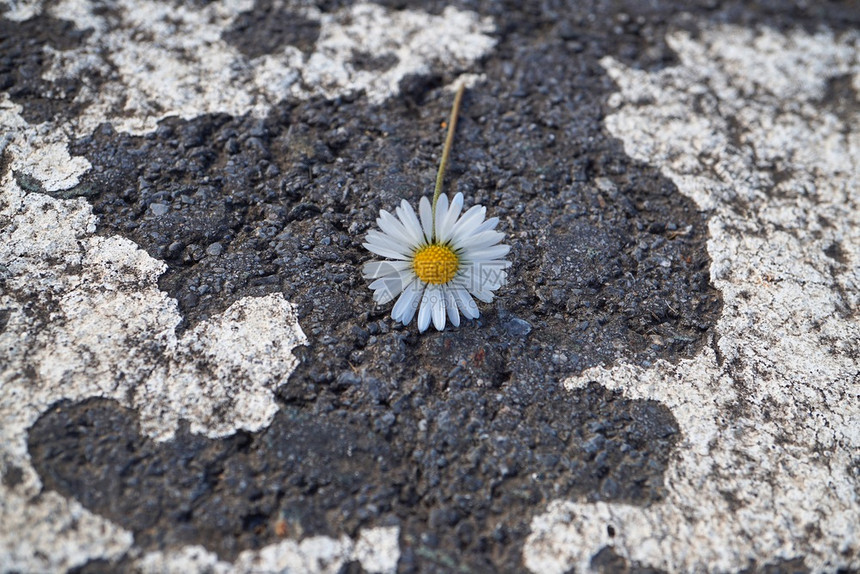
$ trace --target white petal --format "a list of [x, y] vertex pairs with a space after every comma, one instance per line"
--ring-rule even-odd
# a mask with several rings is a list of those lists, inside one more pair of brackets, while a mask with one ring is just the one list
[[405, 289], [406, 285], [416, 277], [410, 268], [394, 274], [385, 276], [377, 279], [370, 283], [369, 288], [375, 291], [384, 290], [397, 292], [393, 295], [385, 300], [390, 301], [395, 296]]
[[382, 247], [399, 250], [403, 250], [404, 254], [411, 252], [411, 246], [399, 239], [384, 232], [376, 230], [372, 230], [367, 233], [366, 238], [367, 242], [376, 244]]
[[508, 267], [507, 262], [501, 261], [488, 261], [490, 262], [471, 263], [464, 265], [461, 269], [456, 280], [458, 286], [462, 286], [472, 292], [477, 291], [485, 292], [497, 289], [506, 281], [507, 275], [504, 270]]
[[451, 288], [445, 287], [443, 290], [446, 300], [446, 310], [450, 321], [454, 327], [459, 327], [460, 323], [460, 314], [458, 310], [456, 299]]
[[482, 220], [483, 222], [483, 217], [482, 217], [486, 210], [487, 209], [480, 205], [474, 205], [465, 212], [456, 222], [452, 231], [453, 232], [457, 232], [462, 226], [471, 224], [475, 218], [480, 218], [479, 225]]
[[446, 311], [446, 301], [443, 289], [438, 285], [433, 285], [428, 288], [430, 292], [430, 303], [432, 310], [432, 317], [433, 323], [437, 331], [442, 331], [445, 325]]
[[[411, 261], [414, 251], [413, 249], [400, 243], [398, 243], [387, 240], [383, 237], [372, 237], [369, 235], [365, 246], [370, 246], [378, 250], [375, 251], [369, 247], [370, 250], [375, 253], [379, 253], [379, 250], [383, 250], [390, 253], [398, 254], [400, 256], [392, 258], [400, 260], [406, 260]], [[386, 257], [392, 257], [390, 256], [386, 255]]]
[[396, 213], [403, 223], [406, 230], [416, 244], [421, 244], [424, 240], [423, 230], [412, 206], [404, 199], [401, 201], [401, 205], [397, 208]]
[[495, 291], [507, 282], [507, 273], [502, 269], [483, 269], [478, 279], [476, 287], [482, 291]]
[[374, 302], [378, 305], [385, 305], [391, 301], [400, 294], [392, 291], [382, 290], [374, 292], [373, 297]]
[[364, 243], [363, 246], [368, 250], [380, 256], [398, 260], [411, 260], [411, 257], [392, 249], [386, 248], [376, 244], [368, 243]]
[[417, 280], [411, 268], [407, 268], [378, 278], [369, 284], [369, 288], [374, 291], [373, 298], [376, 303], [380, 305], [387, 303], [395, 298], [412, 282]]
[[419, 300], [424, 290], [424, 284], [419, 281], [413, 281], [408, 284], [400, 297], [392, 309], [392, 318], [406, 325], [411, 321], [415, 314]]
[[480, 279], [480, 275], [474, 271], [474, 267], [470, 264], [462, 267], [458, 272], [455, 278], [450, 284], [451, 287], [464, 289], [468, 292], [477, 287]]
[[470, 295], [462, 286], [449, 287], [457, 301], [460, 312], [468, 319], [475, 319], [479, 317], [479, 311], [476, 304]]
[[383, 232], [374, 229], [367, 233], [365, 239], [369, 243], [373, 243], [385, 248], [396, 249], [400, 249], [404, 244], [403, 242]]
[[425, 241], [429, 243], [433, 243], [433, 234], [432, 211], [431, 203], [426, 196], [421, 198], [419, 205], [419, 210]]
[[471, 235], [463, 239], [457, 244], [452, 244], [453, 248], [466, 252], [482, 249], [497, 244], [504, 239], [505, 235], [499, 232], [490, 230]]
[[479, 233], [485, 231], [495, 229], [499, 221], [499, 217], [493, 217], [483, 222], [475, 231], [475, 233]]
[[448, 210], [444, 217], [444, 222], [441, 230], [441, 234], [436, 238], [440, 243], [444, 243], [448, 241], [452, 230], [457, 220], [462, 209], [464, 199], [462, 193], [457, 193], [452, 201]]
[[486, 211], [485, 207], [476, 205], [469, 209], [454, 226], [451, 232], [449, 239], [452, 243], [457, 244], [462, 240], [473, 234], [483, 221]]
[[363, 275], [365, 279], [376, 279], [384, 276], [396, 274], [402, 270], [410, 268], [412, 264], [411, 261], [371, 261], [366, 263], [363, 268]]
[[467, 246], [463, 251], [462, 258], [467, 261], [485, 261], [501, 259], [510, 252], [510, 246], [502, 244], [503, 245], [495, 245], [478, 249], [473, 249]]
[[412, 245], [414, 242], [406, 231], [403, 225], [395, 216], [384, 210], [381, 210], [379, 219], [377, 217], [377, 224], [382, 231], [389, 236], [400, 243], [406, 245]]
[[483, 302], [491, 302], [493, 298], [493, 293], [486, 289], [482, 288], [482, 281], [480, 272], [473, 267], [469, 267], [462, 274], [458, 274], [457, 278], [453, 282], [454, 286], [466, 289], [471, 294], [476, 298]]
[[446, 194], [441, 194], [438, 199], [435, 210], [435, 216], [434, 231], [437, 241], [443, 242], [442, 235], [441, 233], [443, 224], [448, 211], [449, 201]]
[[469, 289], [469, 292], [476, 298], [483, 302], [488, 303], [492, 302], [494, 297], [492, 292], [475, 289]]
[[419, 332], [424, 332], [429, 326], [432, 314], [432, 310], [430, 302], [429, 289], [425, 289], [422, 297], [418, 314], [418, 324]]
[[[400, 290], [384, 288], [374, 291], [373, 295], [373, 299], [375, 303], [379, 305], [383, 305], [388, 303], [401, 294]], [[395, 286], [403, 285], [398, 281]]]

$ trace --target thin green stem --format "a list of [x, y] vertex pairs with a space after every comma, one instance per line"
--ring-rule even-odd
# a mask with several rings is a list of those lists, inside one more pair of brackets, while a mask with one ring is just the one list
[[452, 146], [461, 103], [465, 88], [465, 84], [461, 83], [456, 93], [448, 125], [448, 130], [439, 167], [437, 174], [434, 194], [432, 204], [433, 222], [435, 230], [435, 221], [436, 205], [442, 190], [445, 173], [447, 169], [450, 153]]

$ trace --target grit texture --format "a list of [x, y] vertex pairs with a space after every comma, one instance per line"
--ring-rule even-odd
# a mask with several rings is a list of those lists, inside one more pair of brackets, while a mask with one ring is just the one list
[[632, 69], [609, 57], [601, 61], [621, 90], [609, 100], [615, 110], [605, 121], [632, 157], [660, 165], [664, 174], [711, 215], [709, 249], [713, 282], [723, 294], [724, 306], [712, 343], [693, 359], [647, 369], [628, 364], [589, 370], [565, 382], [571, 390], [596, 382], [630, 396], [657, 400], [671, 409], [684, 437], [666, 473], [666, 500], [645, 509], [609, 503], [557, 502], [533, 522], [525, 563], [536, 573], [587, 569], [598, 551], [609, 545], [620, 558], [669, 571], [737, 571], [759, 564], [795, 561], [815, 572], [860, 568], [860, 480], [857, 454], [860, 450], [860, 321], [860, 180], [860, 107], [855, 89], [860, 85], [859, 34], [789, 32], [722, 26], [703, 31], [696, 39], [685, 33], [670, 34], [668, 43], [679, 54], [680, 64], [655, 73]]
[[[668, 3], [382, 2], [117, 2], [8, 0], [0, 17], [0, 490], [0, 570], [7, 572], [440, 572], [835, 569], [858, 568], [858, 249], [858, 11], [853, 5], [690, 4], [685, 15]], [[498, 217], [512, 247], [510, 282], [477, 321], [437, 334], [391, 323], [389, 306], [375, 307], [359, 269], [371, 256], [360, 246], [379, 211], [430, 193], [454, 83], [469, 82], [447, 185]]]

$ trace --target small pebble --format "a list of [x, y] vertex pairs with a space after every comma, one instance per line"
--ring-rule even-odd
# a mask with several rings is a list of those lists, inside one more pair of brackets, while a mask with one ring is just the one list
[[503, 325], [508, 334], [515, 336], [523, 336], [527, 335], [531, 332], [532, 328], [531, 324], [524, 320], [516, 317], [512, 317]]
[[154, 203], [150, 205], [150, 209], [155, 216], [162, 216], [166, 214], [169, 210], [169, 205], [161, 203]]

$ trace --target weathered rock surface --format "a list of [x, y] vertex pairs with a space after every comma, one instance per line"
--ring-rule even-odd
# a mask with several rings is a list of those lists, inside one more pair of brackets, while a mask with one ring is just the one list
[[[166, 572], [731, 571], [860, 569], [860, 386], [860, 212], [857, 175], [860, 156], [860, 11], [855, 4], [690, 3], [683, 12], [667, 3], [315, 3], [238, 0], [210, 3], [9, 0], [0, 6], [0, 563], [2, 572]], [[497, 215], [512, 247], [510, 282], [477, 321], [437, 334], [391, 323], [389, 306], [375, 308], [359, 269], [370, 256], [360, 245], [380, 210], [430, 193], [452, 94], [456, 80], [469, 82], [447, 185]]]

